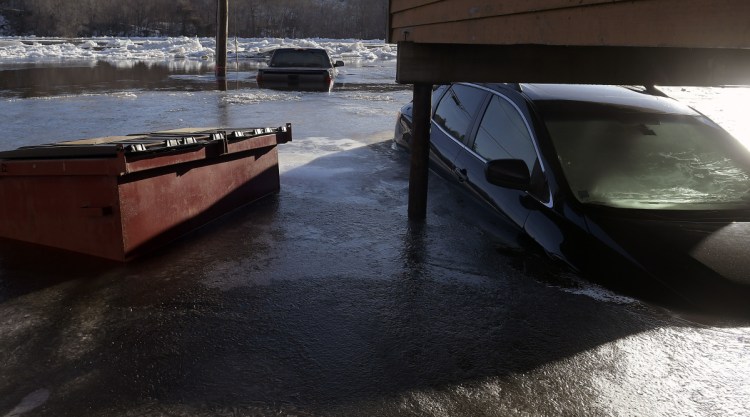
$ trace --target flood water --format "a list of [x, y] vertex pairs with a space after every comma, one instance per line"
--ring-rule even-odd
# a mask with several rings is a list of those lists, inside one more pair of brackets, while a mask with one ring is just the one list
[[[0, 93], [3, 97], [32, 98], [129, 90], [155, 90], [159, 91], [178, 90], [197, 91], [215, 89], [214, 83], [196, 82], [213, 74], [213, 68], [206, 63], [198, 62], [149, 63], [141, 62], [120, 64], [100, 61], [96, 62], [65, 63], [65, 65], [28, 63], [9, 66], [3, 70], [3, 75], [0, 79]], [[243, 79], [238, 81], [239, 86], [247, 87], [255, 80]]]
[[[332, 93], [259, 90], [254, 81], [256, 61], [243, 62], [229, 75], [228, 90], [219, 92], [209, 64], [189, 60], [164, 63], [17, 63], [0, 65], [0, 150], [63, 140], [201, 126], [294, 126], [294, 142], [280, 146], [281, 192], [234, 213], [149, 256], [123, 265], [0, 240], [0, 416], [272, 415], [409, 416], [745, 416], [750, 410], [750, 323], [734, 318], [701, 316], [605, 289], [547, 260], [543, 254], [527, 250], [516, 234], [496, 222], [487, 210], [434, 175], [430, 179], [427, 222], [415, 225], [406, 219], [408, 156], [390, 145], [397, 110], [412, 97], [408, 86], [395, 85], [395, 61], [348, 61]], [[747, 88], [693, 89], [668, 89], [739, 133], [748, 126], [734, 106], [748, 104]]]
[[[218, 88], [215, 80], [213, 63], [183, 60], [166, 62], [110, 62], [106, 61], [54, 63], [25, 63], [11, 64], [0, 67], [0, 97], [15, 98], [38, 98], [65, 95], [134, 90], [159, 91], [201, 91], [214, 90]], [[349, 89], [404, 90], [405, 86], [396, 85], [393, 79], [378, 78], [378, 74], [369, 74], [367, 68], [375, 65], [350, 60], [350, 67], [340, 69], [341, 74], [336, 83], [336, 91]], [[243, 60], [230, 63], [226, 87], [220, 87], [235, 90], [257, 87], [255, 75], [258, 68], [266, 66], [264, 60]], [[388, 73], [380, 76], [391, 75], [395, 62], [385, 63], [383, 70], [389, 69]], [[373, 79], [368, 80], [361, 77], [375, 75]]]

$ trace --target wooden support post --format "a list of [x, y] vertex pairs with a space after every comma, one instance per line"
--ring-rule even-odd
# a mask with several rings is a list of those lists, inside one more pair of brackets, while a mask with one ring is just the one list
[[408, 210], [408, 217], [412, 220], [424, 220], [426, 216], [426, 209], [430, 142], [431, 106], [432, 84], [415, 84], [413, 90], [413, 136], [411, 140], [411, 157]]
[[222, 78], [226, 77], [227, 53], [228, 21], [228, 0], [218, 0], [217, 7], [217, 26], [216, 49], [216, 61], [215, 74], [218, 78]]

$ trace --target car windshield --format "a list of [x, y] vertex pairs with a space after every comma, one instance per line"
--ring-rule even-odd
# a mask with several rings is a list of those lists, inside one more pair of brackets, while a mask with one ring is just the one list
[[274, 52], [270, 65], [272, 67], [306, 67], [327, 68], [331, 67], [331, 62], [324, 50], [296, 50], [290, 49], [292, 50], [278, 50]]
[[746, 148], [709, 120], [699, 116], [648, 113], [642, 110], [620, 108], [605, 111], [585, 112], [564, 111], [545, 115], [545, 123], [572, 191], [578, 200], [584, 203], [623, 208], [682, 210], [712, 210], [750, 208], [750, 154]]

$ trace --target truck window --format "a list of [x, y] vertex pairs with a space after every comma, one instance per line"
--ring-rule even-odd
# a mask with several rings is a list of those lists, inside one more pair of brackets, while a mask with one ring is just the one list
[[330, 60], [326, 52], [322, 50], [278, 50], [274, 53], [269, 66], [272, 67], [305, 67], [330, 68], [331, 64]]

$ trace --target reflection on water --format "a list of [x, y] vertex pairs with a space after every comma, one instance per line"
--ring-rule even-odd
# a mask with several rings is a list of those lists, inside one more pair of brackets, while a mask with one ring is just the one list
[[[219, 81], [214, 75], [215, 64], [211, 61], [182, 60], [161, 62], [147, 61], [86, 61], [72, 62], [3, 64], [0, 68], [0, 97], [19, 98], [34, 98], [67, 95], [94, 94], [137, 90], [144, 91], [184, 91], [235, 90], [258, 87], [255, 77], [258, 68], [266, 65], [264, 60], [244, 59], [228, 62], [227, 80]], [[392, 73], [396, 65], [386, 65], [381, 68], [367, 68], [367, 63], [351, 59], [341, 71], [335, 82], [333, 91], [367, 91], [376, 93], [406, 90], [409, 86], [396, 84]]]
[[[159, 62], [129, 61], [107, 62], [103, 61], [71, 63], [63, 65], [56, 63], [28, 63], [4, 66], [0, 71], [0, 97], [10, 97], [25, 98], [114, 91], [137, 90], [166, 91], [170, 90], [193, 91], [216, 90], [213, 61], [179, 61]], [[241, 88], [255, 85], [254, 73], [262, 62], [258, 61], [247, 60], [231, 64], [235, 70], [227, 75], [228, 88]]]

